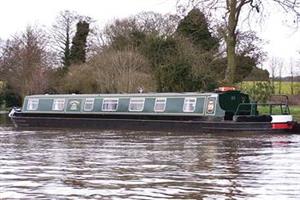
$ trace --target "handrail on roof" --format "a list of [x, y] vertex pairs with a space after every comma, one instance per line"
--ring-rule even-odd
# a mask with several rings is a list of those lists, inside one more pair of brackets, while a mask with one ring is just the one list
[[276, 97], [284, 97], [285, 99], [285, 104], [288, 104], [289, 99], [287, 95], [281, 94], [277, 94], [279, 95], [271, 95], [271, 97], [269, 98]]

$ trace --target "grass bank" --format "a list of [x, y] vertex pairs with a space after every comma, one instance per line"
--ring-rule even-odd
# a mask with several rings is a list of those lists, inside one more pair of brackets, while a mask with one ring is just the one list
[[[289, 106], [290, 111], [296, 121], [300, 122], [300, 106]], [[260, 106], [259, 108], [258, 106], [259, 113], [262, 114], [268, 114], [269, 112], [269, 107], [265, 106]], [[279, 108], [277, 107], [273, 109], [273, 113], [275, 114], [279, 114], [281, 112]]]
[[300, 122], [300, 106], [290, 106], [290, 109], [291, 113], [298, 122]]
[[[274, 84], [274, 90], [275, 94], [279, 94], [280, 91], [280, 94], [291, 95], [291, 93], [292, 95], [291, 88], [292, 83], [288, 81], [281, 82], [281, 92], [280, 89], [280, 83], [279, 81], [275, 81]], [[252, 81], [244, 81], [238, 85], [239, 87], [244, 88], [249, 88], [253, 86], [254, 82]], [[294, 94], [300, 94], [300, 82], [294, 82], [293, 85], [294, 90]], [[257, 80], [256, 82], [258, 82]]]

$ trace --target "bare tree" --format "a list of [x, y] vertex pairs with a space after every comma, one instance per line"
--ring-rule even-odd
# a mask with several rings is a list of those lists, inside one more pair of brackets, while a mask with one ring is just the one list
[[152, 76], [150, 72], [150, 68], [149, 64], [143, 56], [137, 52], [130, 49], [122, 51], [112, 51], [106, 52], [100, 55], [93, 60], [92, 60], [91, 64], [93, 67], [98, 85], [106, 86], [100, 90], [104, 91], [107, 90], [111, 92], [136, 92], [138, 87], [143, 87], [147, 91], [151, 91], [154, 87]]
[[293, 59], [291, 57], [290, 62], [290, 67], [289, 65], [290, 69], [290, 87], [291, 95], [294, 95], [294, 80], [295, 70], [294, 72], [295, 68], [294, 67], [295, 63]]
[[271, 60], [270, 65], [271, 75], [273, 87], [274, 87], [274, 82], [276, 77], [277, 65], [277, 58], [275, 57], [274, 56]]
[[[279, 81], [278, 82], [278, 94], [281, 94], [282, 92], [282, 75], [284, 67], [284, 63], [282, 59], [283, 58], [273, 57], [271, 60], [270, 66], [272, 79], [272, 86], [274, 90], [275, 88], [275, 80]], [[275, 91], [274, 92], [275, 94]]]
[[282, 94], [282, 75], [283, 71], [284, 63], [281, 59], [278, 63], [278, 82], [279, 80], [278, 87], [278, 94]]
[[140, 30], [146, 33], [157, 33], [158, 35], [165, 36], [169, 36], [173, 34], [175, 32], [179, 22], [181, 18], [177, 15], [173, 15], [167, 14], [163, 15], [158, 13], [152, 12], [142, 12], [132, 17], [135, 21], [138, 26], [139, 30]]
[[146, 60], [142, 55], [131, 49], [128, 49], [123, 51], [115, 50], [108, 50], [99, 54], [91, 59], [88, 63], [78, 66], [71, 66], [66, 78], [66, 90], [72, 91], [85, 92], [107, 92], [112, 93], [127, 92], [136, 92], [138, 87], [143, 87], [147, 91], [152, 91], [155, 86], [150, 71], [150, 67]]
[[70, 66], [70, 53], [72, 38], [74, 37], [76, 29], [76, 24], [78, 20], [79, 17], [77, 13], [67, 10], [66, 10], [59, 13], [53, 26], [52, 25], [51, 33], [54, 45], [54, 48], [56, 52], [57, 52], [62, 64], [66, 67]]
[[34, 94], [43, 92], [47, 87], [48, 81], [47, 74], [49, 63], [48, 53], [46, 49], [47, 43], [46, 37], [40, 29], [31, 27], [27, 27], [26, 31], [18, 35], [14, 36], [12, 40], [7, 40], [5, 45], [3, 49], [3, 53], [0, 65], [1, 78], [6, 81], [9, 86], [17, 93], [22, 97], [29, 94]]
[[266, 52], [263, 49], [263, 45], [265, 45], [265, 42], [260, 38], [257, 35], [254, 31], [247, 31], [245, 32], [239, 32], [238, 36], [237, 37], [237, 42], [236, 51], [238, 55], [247, 56], [251, 57], [252, 58], [256, 61], [257, 64], [261, 63], [265, 60], [266, 56]]
[[[215, 14], [222, 15], [223, 23], [222, 33], [226, 44], [227, 60], [227, 67], [225, 79], [224, 81], [228, 83], [233, 83], [235, 80], [235, 75], [237, 66], [236, 55], [236, 47], [237, 43], [238, 27], [241, 22], [245, 19], [253, 20], [256, 17], [253, 15], [257, 14], [261, 17], [263, 17], [263, 14], [269, 11], [274, 13], [274, 6], [277, 6], [283, 9], [283, 11], [295, 17], [295, 21], [297, 21], [300, 13], [300, 4], [299, 0], [178, 0], [179, 7], [183, 8], [188, 6], [193, 7], [200, 7], [204, 8], [210, 12]], [[181, 5], [186, 3], [186, 1], [188, 2], [187, 5]]]
[[127, 18], [119, 20], [119, 18], [112, 23], [107, 25], [104, 29], [102, 33], [99, 38], [101, 42], [106, 44], [106, 46], [111, 46], [114, 48], [120, 49], [120, 47], [128, 46], [127, 42], [131, 42], [130, 46], [134, 48], [139, 45], [139, 41], [134, 41], [139, 38], [142, 39], [143, 36], [150, 35], [155, 35], [165, 37], [173, 35], [177, 27], [180, 17], [176, 15], [164, 15], [152, 12], [143, 12], [134, 16]]
[[132, 42], [132, 41], [133, 34], [131, 33], [135, 33], [139, 32], [139, 28], [137, 24], [135, 19], [131, 18], [127, 18], [125, 19], [120, 20], [116, 20], [111, 24], [107, 25], [104, 29], [104, 34], [106, 42], [106, 45], [115, 49], [120, 49], [124, 47], [128, 46], [128, 42], [131, 42], [134, 44], [129, 44], [133, 47], [134, 46], [136, 42]]

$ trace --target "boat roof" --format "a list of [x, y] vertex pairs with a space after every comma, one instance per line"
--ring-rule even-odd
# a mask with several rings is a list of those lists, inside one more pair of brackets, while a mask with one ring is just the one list
[[81, 98], [88, 97], [161, 97], [180, 96], [214, 96], [220, 94], [218, 93], [210, 93], [192, 92], [185, 92], [181, 93], [125, 93], [105, 94], [100, 94], [102, 93], [96, 94], [51, 94], [31, 95], [26, 97], [35, 98], [53, 98], [72, 97], [83, 97]]

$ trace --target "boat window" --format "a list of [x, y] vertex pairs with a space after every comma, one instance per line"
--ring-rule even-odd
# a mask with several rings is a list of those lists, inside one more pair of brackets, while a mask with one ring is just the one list
[[65, 103], [65, 99], [54, 99], [53, 102], [52, 106], [52, 110], [57, 111], [62, 111], [64, 109]]
[[84, 111], [92, 111], [94, 106], [94, 100], [96, 99], [92, 98], [86, 98], [85, 100], [84, 107]]
[[129, 107], [129, 111], [141, 111], [145, 108], [144, 107], [145, 98], [131, 98], [130, 100]]
[[156, 98], [154, 107], [154, 111], [157, 112], [164, 112], [166, 107], [166, 100], [168, 99], [164, 98]]
[[184, 99], [183, 112], [194, 112], [196, 107], [196, 98], [186, 98]]
[[28, 110], [33, 111], [38, 109], [39, 99], [34, 99], [30, 98], [29, 100], [28, 98], [27, 109]]
[[102, 107], [102, 111], [107, 111], [111, 112], [112, 111], [116, 111], [118, 106], [118, 98], [104, 98], [103, 100]]

